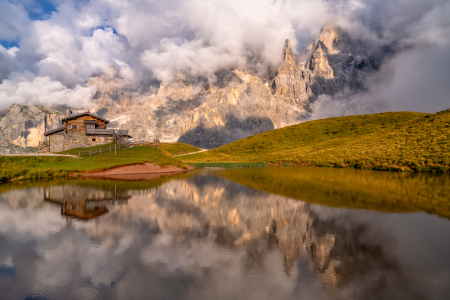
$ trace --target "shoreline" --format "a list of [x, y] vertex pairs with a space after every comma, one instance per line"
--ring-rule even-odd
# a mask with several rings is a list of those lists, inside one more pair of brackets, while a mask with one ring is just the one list
[[163, 167], [153, 163], [144, 162], [146, 163], [117, 166], [102, 170], [94, 171], [88, 171], [81, 174], [82, 177], [87, 178], [105, 179], [122, 180], [149, 180], [158, 178], [164, 176], [168, 176], [176, 174], [188, 172], [194, 170], [195, 168], [191, 166], [185, 169], [176, 166], [170, 165]]
[[330, 164], [316, 163], [311, 161], [298, 163], [298, 162], [281, 161], [277, 162], [203, 162], [184, 162], [199, 168], [206, 167], [223, 167], [227, 168], [240, 167], [260, 167], [264, 164], [268, 166], [297, 167], [320, 167], [349, 169], [378, 171], [399, 172], [422, 173], [450, 173], [450, 167], [444, 165], [434, 164], [410, 166], [398, 165], [368, 165], [370, 166], [362, 165], [351, 165], [346, 163], [336, 164]]

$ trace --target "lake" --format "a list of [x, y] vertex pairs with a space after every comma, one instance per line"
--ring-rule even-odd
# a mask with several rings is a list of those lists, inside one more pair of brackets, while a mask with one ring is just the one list
[[450, 176], [446, 174], [414, 174], [326, 168], [290, 167], [269, 167], [250, 169], [202, 169], [187, 173], [145, 181], [84, 180], [80, 179], [13, 183], [0, 185], [0, 299], [299, 299], [450, 299]]

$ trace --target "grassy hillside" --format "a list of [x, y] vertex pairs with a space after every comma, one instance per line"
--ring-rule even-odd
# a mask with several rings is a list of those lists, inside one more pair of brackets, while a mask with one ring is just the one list
[[450, 109], [436, 114], [426, 114], [407, 112], [395, 112], [366, 115], [333, 118], [311, 121], [267, 132], [246, 138], [206, 152], [180, 157], [185, 163], [229, 162], [246, 162], [291, 163], [305, 165], [347, 167], [377, 169], [409, 169], [419, 171], [431, 170], [442, 171], [447, 171], [450, 163]]
[[164, 144], [160, 145], [160, 148], [165, 150], [174, 155], [178, 155], [191, 153], [201, 151], [201, 149], [197, 147], [188, 144], [180, 143], [166, 143], [168, 144]]
[[[158, 147], [174, 155], [185, 154], [200, 151], [201, 149], [191, 145], [182, 143], [166, 143], [168, 144], [163, 144]], [[78, 155], [80, 151], [83, 151], [96, 150], [100, 148], [106, 148], [111, 146], [113, 150], [114, 148], [114, 143], [110, 143], [108, 144], [104, 144], [92, 147], [84, 148], [77, 148], [61, 152], [63, 154], [65, 154]]]
[[116, 166], [147, 162], [153, 162], [162, 166], [172, 165], [187, 168], [187, 166], [179, 160], [173, 157], [170, 153], [163, 149], [159, 148], [157, 149], [149, 147], [137, 147], [119, 151], [114, 156], [114, 152], [96, 155], [91, 157], [73, 158], [69, 157], [17, 156], [0, 156], [0, 181], [4, 181], [16, 178], [26, 179], [67, 176], [71, 173], [76, 172], [100, 170]]

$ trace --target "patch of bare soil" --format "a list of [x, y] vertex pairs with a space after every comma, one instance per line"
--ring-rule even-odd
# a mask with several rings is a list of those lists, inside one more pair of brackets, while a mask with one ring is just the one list
[[95, 172], [87, 172], [83, 174], [83, 177], [91, 178], [123, 180], [148, 180], [155, 179], [162, 176], [166, 176], [190, 171], [194, 169], [193, 167], [188, 167], [188, 169], [184, 169], [179, 167], [173, 166], [162, 167], [153, 163], [145, 163], [143, 164], [137, 164], [124, 166], [120, 166], [101, 171]]

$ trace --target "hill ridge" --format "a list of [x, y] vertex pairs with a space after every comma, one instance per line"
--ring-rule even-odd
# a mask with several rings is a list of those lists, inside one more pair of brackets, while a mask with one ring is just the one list
[[427, 171], [448, 172], [450, 163], [450, 110], [434, 114], [428, 114], [409, 112], [391, 112], [357, 116], [337, 117], [306, 122], [270, 131], [246, 138], [203, 153], [183, 157], [183, 161], [190, 163], [209, 162], [263, 162], [276, 164], [287, 163], [306, 165], [361, 168], [365, 169]]

